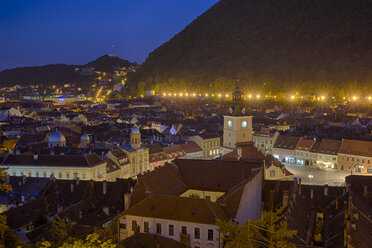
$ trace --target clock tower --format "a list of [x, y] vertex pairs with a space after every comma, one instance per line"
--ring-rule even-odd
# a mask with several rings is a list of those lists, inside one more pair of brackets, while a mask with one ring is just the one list
[[253, 142], [252, 133], [253, 129], [252, 128], [252, 116], [246, 115], [246, 109], [244, 105], [243, 93], [238, 85], [237, 85], [233, 93], [232, 98], [232, 104], [227, 115], [224, 115], [224, 121], [223, 142], [223, 146], [227, 152], [236, 149], [236, 143], [245, 142]]

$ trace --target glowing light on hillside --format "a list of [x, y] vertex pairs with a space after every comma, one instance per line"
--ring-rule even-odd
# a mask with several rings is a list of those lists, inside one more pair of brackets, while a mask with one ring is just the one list
[[218, 94], [218, 97], [221, 98], [223, 96], [220, 94]]
[[294, 100], [295, 98], [295, 96], [293, 94], [291, 97], [291, 100]]
[[186, 93], [186, 97], [190, 96], [188, 95], [190, 94]]
[[183, 95], [183, 93], [180, 93], [181, 98]]
[[229, 94], [226, 94], [226, 98], [230, 97], [229, 96]]
[[371, 101], [372, 99], [371, 95], [370, 97], [369, 95], [368, 100]]
[[257, 95], [256, 98], [259, 99], [260, 99], [260, 95]]
[[249, 93], [248, 98], [251, 99], [252, 97], [251, 93], [250, 95]]

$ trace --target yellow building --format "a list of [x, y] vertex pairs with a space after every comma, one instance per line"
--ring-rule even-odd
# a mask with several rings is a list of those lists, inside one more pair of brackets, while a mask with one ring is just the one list
[[144, 173], [150, 169], [149, 164], [149, 149], [141, 144], [141, 135], [138, 126], [134, 125], [131, 131], [130, 138], [130, 144], [119, 146], [126, 154], [130, 163], [127, 169], [124, 169], [126, 173], [124, 174], [124, 178], [135, 177], [140, 174]]

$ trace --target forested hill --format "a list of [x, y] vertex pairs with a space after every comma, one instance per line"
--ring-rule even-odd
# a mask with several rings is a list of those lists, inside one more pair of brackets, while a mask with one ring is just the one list
[[141, 86], [178, 89], [183, 88], [209, 87], [222, 88], [226, 82], [235, 81], [238, 77], [243, 85], [262, 85], [269, 90], [282, 89], [286, 86], [307, 87], [317, 87], [315, 82], [328, 82], [333, 86], [340, 87], [340, 83], [351, 82], [361, 82], [367, 84], [372, 81], [372, 0], [221, 0], [170, 40], [152, 52], [136, 74], [129, 79], [135, 85], [141, 82]]
[[77, 65], [55, 64], [40, 66], [36, 66], [22, 67], [0, 71], [0, 86], [11, 86], [17, 84], [25, 85], [30, 84], [52, 84], [61, 85], [69, 83], [81, 83], [90, 82], [94, 78], [94, 74], [87, 74], [79, 73], [74, 70], [77, 68], [94, 68], [95, 70], [99, 70], [107, 72], [113, 71], [116, 67], [128, 67], [135, 64], [115, 56], [104, 55], [84, 65]]

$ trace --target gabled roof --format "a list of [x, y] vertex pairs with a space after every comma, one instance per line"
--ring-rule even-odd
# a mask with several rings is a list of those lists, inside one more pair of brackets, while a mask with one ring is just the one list
[[154, 194], [146, 198], [142, 201], [133, 206], [123, 213], [126, 215], [130, 215], [153, 218], [179, 221], [186, 222], [207, 224], [214, 225], [216, 220], [219, 219], [227, 221], [229, 217], [221, 205], [204, 199], [190, 198], [166, 195], [168, 196]]
[[305, 151], [310, 151], [312, 147], [315, 143], [316, 141], [312, 139], [311, 140], [307, 139], [301, 138], [297, 144], [296, 149], [296, 150]]
[[10, 154], [5, 158], [2, 164], [4, 166], [44, 166], [67, 167], [93, 167], [104, 163], [106, 162], [95, 153], [85, 155], [46, 155], [48, 154], [31, 155], [19, 154], [21, 155]]
[[277, 148], [291, 150], [295, 150], [296, 147], [301, 138], [299, 137], [291, 136], [287, 136], [279, 135], [279, 136], [276, 141], [274, 145], [274, 148]]
[[252, 175], [254, 169], [250, 163], [233, 161], [213, 160], [198, 160], [180, 159], [176, 159], [174, 162], [186, 184], [189, 188], [196, 189], [202, 189], [206, 190], [215, 191], [225, 192], [242, 181], [248, 177]]
[[188, 142], [190, 143], [182, 144], [181, 145], [182, 149], [184, 150], [186, 154], [198, 152], [201, 152], [202, 151], [202, 147], [201, 149], [195, 142]]
[[353, 140], [343, 139], [339, 150], [339, 153], [368, 157], [372, 157], [372, 142], [365, 141]]

